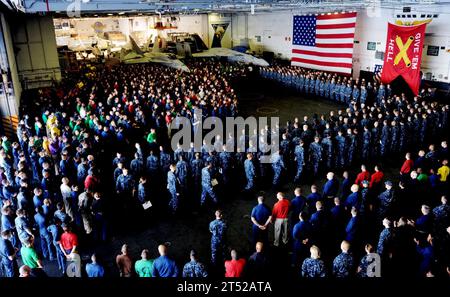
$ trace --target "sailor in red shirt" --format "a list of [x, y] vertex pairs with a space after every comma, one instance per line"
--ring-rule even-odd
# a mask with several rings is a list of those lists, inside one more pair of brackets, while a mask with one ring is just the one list
[[78, 239], [77, 235], [70, 230], [70, 227], [65, 224], [62, 224], [62, 228], [64, 232], [61, 236], [60, 241], [60, 247], [62, 251], [66, 258], [70, 258], [71, 254], [75, 252], [78, 245]]
[[384, 173], [380, 170], [379, 166], [375, 166], [374, 170], [376, 171], [372, 174], [370, 181], [369, 188], [378, 188], [381, 183], [382, 179], [383, 181]]
[[356, 181], [355, 179], [355, 184], [362, 186], [362, 182], [365, 180], [369, 181], [370, 179], [370, 174], [367, 170], [365, 165], [361, 165], [361, 171], [357, 176]]
[[406, 160], [404, 162], [400, 170], [400, 175], [405, 175], [409, 176], [410, 173], [413, 168], [414, 164], [414, 163], [411, 159], [411, 154], [409, 153], [407, 153], [405, 157]]
[[290, 201], [284, 198], [284, 194], [282, 192], [278, 192], [277, 195], [278, 202], [275, 203], [272, 212], [272, 221], [274, 221], [274, 246], [278, 247], [279, 243], [279, 239], [282, 232], [283, 232], [282, 242], [287, 245], [288, 239], [288, 216], [290, 205]]
[[241, 277], [246, 263], [246, 260], [242, 258], [238, 260], [238, 256], [236, 250], [233, 249], [231, 252], [231, 260], [229, 260], [225, 261], [225, 277]]

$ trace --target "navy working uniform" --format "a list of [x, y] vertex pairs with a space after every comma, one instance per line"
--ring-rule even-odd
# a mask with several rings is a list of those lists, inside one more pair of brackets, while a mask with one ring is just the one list
[[186, 263], [184, 267], [183, 268], [182, 277], [187, 278], [185, 277], [192, 278], [205, 277], [209, 276], [203, 264], [195, 260], [191, 260], [190, 262]]
[[203, 206], [206, 201], [208, 194], [216, 205], [218, 203], [218, 199], [214, 191], [213, 187], [211, 183], [212, 182], [211, 173], [208, 167], [204, 167], [202, 170], [201, 179], [202, 188], [201, 199], [201, 206], [202, 204]]
[[345, 253], [343, 252], [336, 257], [333, 262], [333, 274], [335, 277], [342, 278], [347, 278], [351, 276], [354, 269], [354, 262], [353, 258], [349, 253]]
[[175, 174], [175, 173], [170, 170], [167, 174], [167, 188], [169, 192], [170, 196], [169, 206], [173, 214], [177, 211], [179, 202], [178, 195], [179, 182]]
[[308, 259], [305, 259], [302, 265], [301, 271], [302, 277], [309, 278], [326, 277], [326, 272], [324, 262], [320, 259], [306, 258]]
[[212, 235], [211, 238], [211, 262], [216, 265], [223, 263], [224, 255], [225, 257], [226, 237], [227, 225], [224, 221], [220, 219], [216, 219], [210, 223], [209, 228]]
[[299, 144], [297, 145], [296, 145], [294, 153], [297, 166], [296, 175], [294, 180], [297, 182], [300, 180], [301, 175], [303, 171], [304, 161], [304, 147]]
[[246, 184], [245, 190], [252, 190], [254, 187], [254, 183], [256, 175], [256, 169], [254, 164], [252, 160], [246, 159], [244, 162], [244, 168], [247, 181], [247, 186]]

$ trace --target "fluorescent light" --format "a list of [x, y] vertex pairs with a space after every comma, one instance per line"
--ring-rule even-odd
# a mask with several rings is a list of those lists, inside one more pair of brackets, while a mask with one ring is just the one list
[[120, 12], [117, 14], [121, 15], [125, 14], [125, 12]]
[[113, 16], [113, 14], [111, 13], [106, 14], [109, 16]]

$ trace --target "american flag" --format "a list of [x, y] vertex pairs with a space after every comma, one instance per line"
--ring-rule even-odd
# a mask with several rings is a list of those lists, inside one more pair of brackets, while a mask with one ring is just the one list
[[312, 15], [294, 16], [293, 21], [293, 42], [291, 62], [292, 66], [297, 66], [326, 71], [350, 74], [352, 69], [352, 64], [353, 46], [357, 12], [350, 13], [344, 13], [321, 15]]

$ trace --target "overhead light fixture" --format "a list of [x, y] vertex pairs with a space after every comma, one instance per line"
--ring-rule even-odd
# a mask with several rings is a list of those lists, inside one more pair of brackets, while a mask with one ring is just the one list
[[119, 12], [118, 15], [124, 15], [126, 13], [122, 11], [123, 12]]
[[333, 13], [336, 15], [339, 13], [337, 12]]
[[331, 15], [331, 12], [328, 12], [327, 15]]
[[109, 16], [113, 16], [113, 14], [111, 13], [106, 14]]
[[94, 17], [98, 17], [98, 15], [96, 14], [94, 14]]

